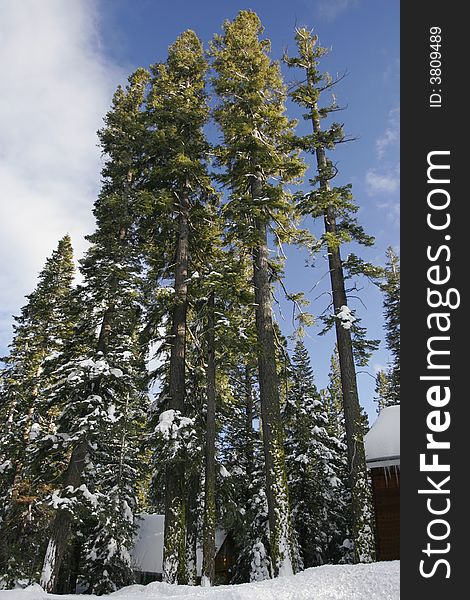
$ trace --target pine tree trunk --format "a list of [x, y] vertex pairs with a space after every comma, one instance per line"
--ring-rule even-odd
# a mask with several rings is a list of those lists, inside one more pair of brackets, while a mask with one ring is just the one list
[[203, 534], [203, 563], [201, 585], [210, 586], [214, 584], [215, 574], [215, 556], [216, 552], [215, 539], [215, 529], [216, 509], [215, 498], [216, 476], [215, 444], [216, 436], [216, 380], [214, 318], [214, 292], [210, 293], [208, 303], [207, 342], [208, 346], [207, 367], [207, 401], [206, 434], [205, 477], [204, 529]]
[[200, 489], [200, 472], [194, 472], [190, 475], [187, 489], [187, 524], [186, 547], [187, 584], [195, 586], [197, 583], [197, 558], [198, 536], [198, 500]]
[[253, 433], [254, 406], [252, 385], [251, 383], [250, 370], [248, 366], [245, 366], [244, 377], [245, 375], [245, 414], [246, 418], [245, 422], [246, 426], [246, 470], [248, 478], [251, 480], [254, 470], [254, 456]]
[[[58, 509], [54, 519], [48, 545], [45, 556], [40, 580], [40, 584], [46, 592], [56, 593], [59, 580], [59, 573], [69, 540], [72, 521], [72, 515], [65, 510]], [[88, 440], [83, 440], [73, 447], [67, 470], [64, 478], [63, 487], [66, 488], [70, 486], [75, 489], [80, 485], [81, 477], [85, 467], [88, 450]], [[113, 306], [105, 310], [100, 331], [97, 348], [98, 352], [106, 353], [112, 322]], [[97, 393], [99, 384], [94, 383], [92, 393]]]
[[[72, 517], [70, 513], [64, 510], [59, 509], [54, 519], [40, 579], [40, 584], [46, 592], [52, 593], [56, 593], [59, 580], [59, 573], [69, 540]], [[82, 442], [73, 449], [64, 481], [64, 488], [71, 485], [74, 489], [79, 486], [82, 473], [85, 466], [88, 449], [88, 443]]]
[[70, 570], [68, 588], [68, 593], [75, 594], [77, 585], [80, 568], [80, 564], [82, 548], [79, 540], [75, 540], [72, 547], [71, 553]]
[[[368, 478], [361, 422], [361, 412], [358, 394], [351, 333], [344, 327], [339, 319], [335, 319], [335, 326], [340, 367], [343, 402], [351, 493], [351, 504], [355, 562], [372, 562], [375, 558], [375, 544], [373, 531], [371, 525], [373, 521], [371, 489]], [[329, 244], [328, 249], [329, 270], [335, 315], [339, 313], [342, 306], [348, 306], [340, 250], [336, 244]], [[317, 146], [316, 151], [318, 172], [320, 177], [320, 188], [328, 191], [330, 188], [328, 179], [321, 177], [328, 164], [323, 146]], [[325, 230], [333, 239], [337, 239], [337, 228], [334, 208], [329, 205], [324, 214]], [[320, 121], [318, 117], [311, 117], [315, 134], [320, 132]], [[318, 116], [318, 110], [316, 106], [314, 111]]]
[[[291, 531], [289, 498], [284, 453], [284, 435], [280, 411], [279, 383], [276, 368], [275, 342], [271, 309], [271, 289], [269, 275], [267, 235], [267, 224], [263, 221], [257, 220], [258, 245], [253, 252], [257, 339], [258, 339], [258, 365], [264, 452], [266, 473], [268, 513], [270, 532], [270, 551], [275, 576], [292, 574], [294, 569], [292, 562]], [[259, 197], [257, 190], [253, 190], [253, 198]]]
[[[182, 199], [180, 205], [177, 245], [175, 260], [175, 303], [173, 311], [171, 347], [169, 371], [169, 408], [184, 414], [185, 390], [185, 356], [186, 334], [187, 296], [188, 287], [187, 283], [189, 252], [189, 202], [186, 194]], [[179, 462], [171, 465], [167, 465], [165, 475], [165, 520], [163, 566], [163, 581], [169, 583], [182, 583], [186, 580], [185, 549], [186, 528], [185, 477], [184, 463]]]

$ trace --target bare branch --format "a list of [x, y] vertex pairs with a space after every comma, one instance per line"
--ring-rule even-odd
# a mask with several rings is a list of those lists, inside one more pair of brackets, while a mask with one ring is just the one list
[[333, 87], [349, 75], [349, 74], [346, 69], [341, 75], [339, 75], [333, 80], [324, 86], [317, 89], [320, 93]]

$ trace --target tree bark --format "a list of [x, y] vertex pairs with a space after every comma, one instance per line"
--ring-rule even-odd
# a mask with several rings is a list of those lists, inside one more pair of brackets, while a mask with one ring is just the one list
[[[189, 201], [186, 191], [180, 202], [177, 244], [175, 260], [175, 279], [174, 283], [175, 297], [172, 320], [172, 331], [169, 373], [169, 408], [184, 413], [185, 395], [185, 358], [187, 299], [188, 287], [187, 283], [189, 254]], [[185, 544], [186, 532], [185, 471], [183, 462], [166, 465], [165, 480], [165, 521], [163, 563], [163, 581], [171, 584], [184, 582], [186, 577]]]
[[[335, 325], [339, 360], [348, 457], [348, 465], [350, 478], [352, 522], [356, 562], [369, 562], [374, 560], [375, 544], [371, 524], [373, 517], [371, 508], [372, 502], [367, 470], [361, 422], [361, 412], [358, 393], [351, 332], [345, 328], [337, 317]], [[340, 249], [337, 244], [328, 244], [328, 260], [335, 316], [340, 312], [342, 306], [347, 306], [347, 301]], [[316, 151], [318, 172], [320, 177], [320, 189], [330, 191], [329, 179], [321, 176], [327, 166], [326, 156], [323, 146], [317, 146]], [[334, 207], [328, 206], [324, 214], [325, 230], [334, 240], [338, 234]], [[320, 120], [318, 116], [311, 116], [314, 133], [321, 133]], [[314, 106], [314, 114], [318, 115], [318, 107]]]
[[76, 590], [80, 567], [81, 554], [82, 550], [81, 544], [79, 540], [75, 540], [75, 541], [72, 547], [71, 554], [70, 569], [68, 587], [68, 594], [75, 594]]
[[[266, 488], [270, 534], [270, 552], [275, 576], [292, 574], [294, 567], [292, 560], [290, 510], [284, 452], [284, 435], [281, 418], [280, 407], [279, 385], [276, 366], [275, 342], [271, 309], [271, 290], [269, 272], [267, 234], [267, 223], [259, 218], [255, 224], [259, 242], [253, 251], [254, 280], [256, 311], [256, 323], [258, 347], [258, 365], [263, 439], [267, 487]], [[253, 199], [259, 197], [260, 185], [257, 181], [252, 188]]]
[[246, 428], [246, 470], [248, 478], [251, 480], [254, 470], [254, 456], [253, 433], [254, 406], [252, 385], [249, 367], [246, 365], [244, 369], [245, 385], [245, 410], [246, 422], [245, 420]]
[[215, 577], [215, 556], [216, 552], [215, 539], [216, 523], [215, 525], [216, 513], [215, 495], [216, 479], [215, 443], [216, 439], [216, 379], [214, 317], [214, 292], [210, 292], [208, 303], [207, 336], [207, 405], [206, 430], [205, 477], [204, 529], [203, 534], [203, 563], [201, 585], [206, 586], [213, 586]]
[[[68, 511], [58, 509], [54, 519], [41, 575], [40, 584], [46, 592], [52, 593], [56, 593], [59, 579], [59, 573], [65, 553], [70, 535], [70, 531], [72, 520], [72, 516]], [[70, 486], [74, 488], [79, 487], [81, 476], [85, 466], [88, 449], [88, 444], [85, 442], [81, 442], [73, 449], [64, 481], [64, 488]]]
[[186, 546], [186, 557], [187, 585], [197, 585], [197, 558], [198, 536], [198, 500], [200, 489], [200, 473], [197, 471], [191, 473], [187, 488], [187, 523]]

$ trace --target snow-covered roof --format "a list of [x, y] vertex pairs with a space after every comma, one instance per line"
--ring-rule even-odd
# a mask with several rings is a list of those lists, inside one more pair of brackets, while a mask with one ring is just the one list
[[369, 468], [391, 466], [400, 464], [400, 405], [383, 408], [378, 417], [367, 434], [364, 439], [367, 464]]
[[[134, 548], [131, 551], [131, 555], [132, 565], [135, 570], [141, 572], [162, 573], [163, 555], [164, 525], [164, 515], [142, 513], [139, 516], [139, 528], [136, 536]], [[215, 538], [216, 548], [216, 552], [218, 552], [226, 537], [226, 532], [217, 529]], [[197, 573], [200, 577], [202, 568], [202, 550], [198, 547], [197, 554]]]

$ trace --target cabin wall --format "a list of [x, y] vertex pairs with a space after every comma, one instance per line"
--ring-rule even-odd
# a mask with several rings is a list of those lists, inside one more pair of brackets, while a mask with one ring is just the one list
[[390, 466], [392, 467], [371, 468], [371, 476], [375, 509], [376, 525], [377, 559], [381, 561], [392, 560], [398, 560], [400, 557], [400, 471], [399, 466]]
[[156, 581], [161, 582], [162, 580], [162, 574], [153, 572], [143, 571], [134, 570], [134, 574], [136, 583], [142, 585], [148, 585], [148, 584]]
[[228, 585], [232, 579], [237, 558], [234, 542], [232, 536], [228, 534], [218, 552], [215, 559], [215, 585]]

